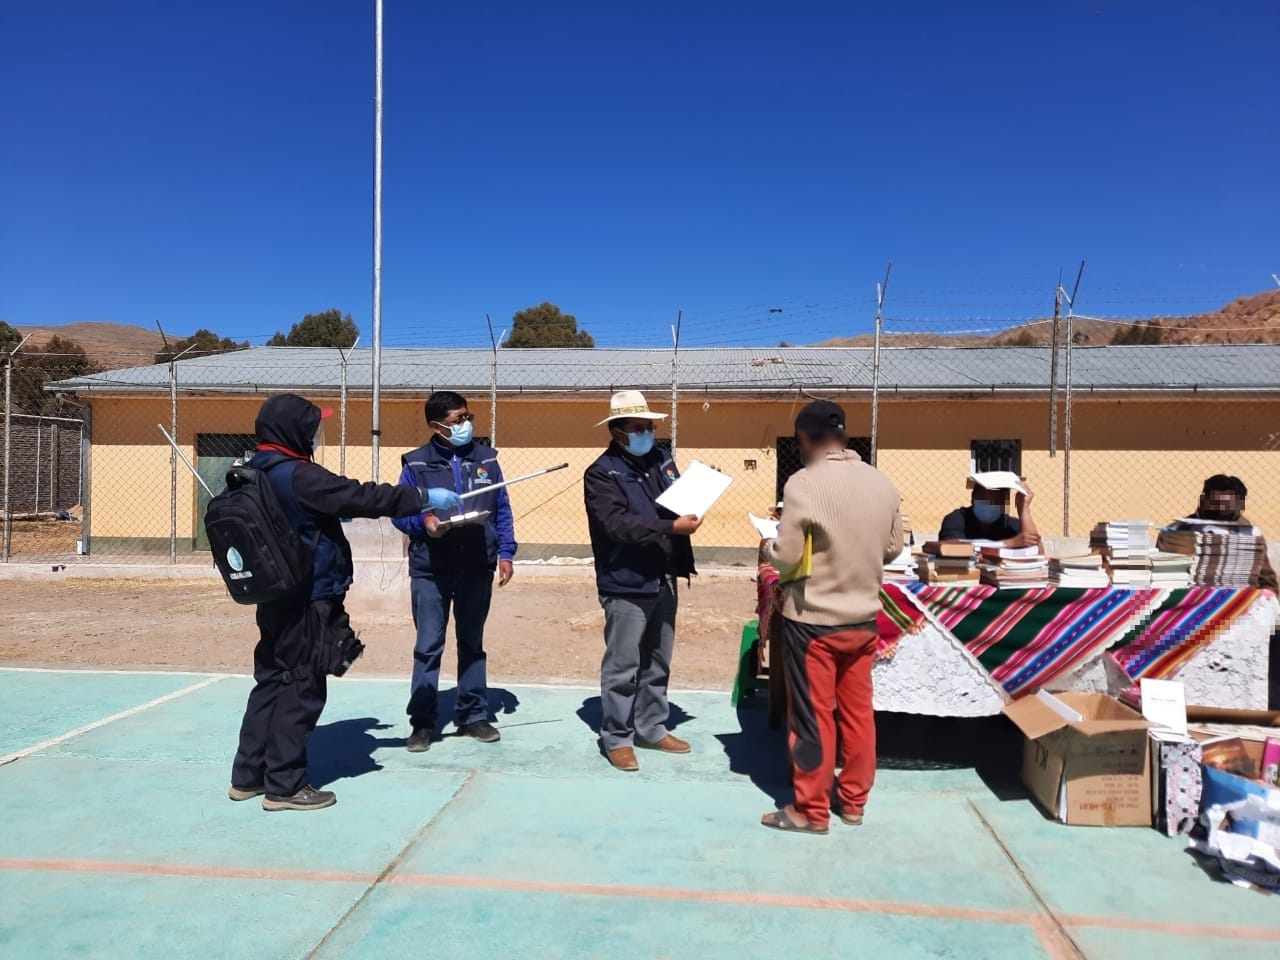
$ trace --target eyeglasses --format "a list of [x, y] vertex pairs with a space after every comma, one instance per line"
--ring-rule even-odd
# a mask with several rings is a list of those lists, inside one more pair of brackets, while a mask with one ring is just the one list
[[474, 422], [474, 414], [467, 412], [444, 421], [437, 421], [442, 426], [453, 426], [465, 422]]
[[613, 424], [614, 428], [624, 433], [651, 433], [655, 432], [655, 424], [651, 421], [646, 420], [642, 421], [634, 421], [628, 426], [623, 423], [616, 422]]

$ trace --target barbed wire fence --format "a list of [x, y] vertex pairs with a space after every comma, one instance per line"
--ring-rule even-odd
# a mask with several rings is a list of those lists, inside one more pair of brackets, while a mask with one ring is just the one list
[[[481, 438], [495, 443], [508, 477], [568, 461], [571, 469], [509, 488], [523, 560], [589, 557], [580, 476], [608, 442], [603, 420], [612, 390], [640, 387], [653, 408], [670, 416], [657, 435], [683, 469], [695, 458], [730, 473], [734, 482], [697, 534], [702, 561], [752, 565], [757, 539], [746, 514], [767, 515], [800, 461], [792, 430], [793, 417], [810, 398], [830, 398], [847, 407], [851, 446], [896, 480], [917, 541], [936, 532], [945, 514], [969, 501], [964, 481], [970, 469], [1014, 469], [1036, 492], [1033, 511], [1045, 535], [1084, 539], [1094, 523], [1111, 519], [1169, 520], [1193, 510], [1202, 480], [1214, 472], [1240, 475], [1250, 487], [1249, 517], [1265, 529], [1280, 530], [1280, 392], [1106, 393], [1084, 379], [1069, 357], [1101, 345], [1152, 342], [1145, 323], [1106, 316], [1086, 296], [1050, 287], [1044, 294], [1059, 314], [1016, 321], [995, 317], [921, 314], [928, 301], [888, 295], [888, 274], [874, 297], [845, 297], [721, 312], [673, 311], [676, 320], [646, 320], [652, 349], [556, 351], [543, 358], [505, 349], [488, 318], [465, 336], [482, 372], [459, 382], [425, 351], [394, 362], [382, 385], [381, 477], [398, 478], [400, 455], [430, 439], [421, 406], [432, 389], [455, 389], [467, 396]], [[84, 375], [83, 356], [5, 356], [4, 561], [206, 563], [202, 517], [208, 497], [156, 428], [168, 429], [209, 487], [221, 490], [227, 468], [253, 451], [255, 414], [279, 369], [302, 364], [287, 348], [275, 348], [268, 359], [249, 352], [224, 383], [197, 375], [201, 360], [194, 353], [161, 366], [140, 390], [135, 372], [107, 372], [99, 395], [57, 390], [54, 384]], [[320, 460], [334, 470], [365, 480], [373, 474], [368, 353], [353, 348], [312, 353], [297, 374], [314, 400], [338, 409]], [[839, 368], [788, 342], [838, 322], [862, 331], [878, 313], [873, 331], [840, 340]], [[1002, 347], [983, 356], [1015, 373], [1027, 389], [992, 392], [1003, 371], [973, 377], [972, 347]], [[913, 364], [928, 364], [949, 390], [914, 392], [898, 377]], [[1215, 327], [1206, 338], [1243, 340], [1257, 328]], [[722, 348], [723, 343], [776, 338], [779, 346]], [[124, 357], [105, 356], [103, 365], [127, 367]]]

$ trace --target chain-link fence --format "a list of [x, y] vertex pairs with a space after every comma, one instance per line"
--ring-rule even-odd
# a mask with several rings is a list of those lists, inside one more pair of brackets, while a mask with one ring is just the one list
[[[1026, 477], [1035, 494], [1033, 512], [1043, 535], [1085, 537], [1097, 521], [1147, 518], [1161, 523], [1194, 510], [1203, 478], [1220, 472], [1240, 476], [1249, 487], [1248, 517], [1268, 531], [1280, 529], [1280, 346], [1127, 346], [1059, 345], [1056, 368], [1051, 347], [1010, 333], [1008, 344], [958, 339], [953, 327], [887, 318], [878, 363], [874, 347], [486, 350], [383, 350], [381, 432], [376, 477], [394, 483], [401, 473], [401, 456], [430, 439], [422, 405], [432, 390], [452, 389], [467, 397], [477, 436], [495, 445], [508, 478], [566, 462], [568, 469], [511, 486], [510, 495], [522, 559], [589, 556], [581, 474], [608, 442], [604, 419], [612, 390], [639, 387], [655, 410], [669, 415], [657, 432], [683, 469], [695, 458], [732, 475], [733, 482], [696, 537], [700, 561], [752, 565], [758, 540], [746, 514], [767, 515], [799, 460], [793, 436], [793, 417], [810, 398], [829, 398], [846, 406], [851, 446], [895, 479], [918, 542], [936, 532], [945, 514], [969, 502], [964, 480], [970, 470], [1011, 469]], [[209, 496], [163, 436], [168, 431], [206, 485], [220, 491], [227, 469], [254, 448], [254, 416], [266, 395], [283, 389], [299, 392], [334, 410], [318, 459], [329, 468], [363, 480], [374, 477], [369, 350], [260, 348], [97, 374], [69, 368], [5, 366], [13, 399], [6, 405], [6, 560], [200, 562], [207, 558], [202, 518]]]

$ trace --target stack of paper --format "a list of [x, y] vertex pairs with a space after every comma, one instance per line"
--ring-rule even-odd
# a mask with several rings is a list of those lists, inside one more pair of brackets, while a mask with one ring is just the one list
[[1184, 518], [1160, 534], [1159, 543], [1162, 550], [1191, 557], [1193, 562], [1190, 575], [1192, 584], [1199, 586], [1242, 588], [1257, 584], [1257, 579], [1266, 558], [1266, 542], [1256, 529], [1250, 525], [1202, 521], [1192, 518]]
[[1093, 547], [1111, 558], [1126, 558], [1132, 556], [1144, 556], [1154, 551], [1156, 547], [1156, 536], [1155, 525], [1152, 521], [1134, 520], [1126, 521], [1110, 521], [1096, 525], [1091, 537]]
[[1194, 563], [1194, 557], [1182, 554], [1158, 551], [1151, 556], [1151, 582], [1153, 586], [1165, 588], [1185, 588], [1192, 585], [1192, 570]]
[[1106, 588], [1112, 583], [1103, 565], [1103, 557], [1097, 553], [1078, 556], [1053, 558], [1049, 563], [1049, 580], [1052, 585], [1070, 588]]

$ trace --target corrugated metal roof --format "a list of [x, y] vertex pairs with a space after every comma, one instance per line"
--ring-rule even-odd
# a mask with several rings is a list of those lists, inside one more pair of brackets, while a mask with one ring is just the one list
[[[1075, 390], [1280, 391], [1280, 344], [1076, 347], [1072, 352], [1072, 378]], [[695, 348], [679, 352], [678, 381], [685, 390], [759, 392], [797, 389], [870, 390], [874, 352], [869, 348], [792, 347], [784, 348]], [[1041, 391], [1049, 389], [1051, 351], [1046, 347], [894, 347], [881, 351], [881, 389], [893, 392], [979, 391]], [[617, 388], [670, 388], [673, 357], [668, 349], [500, 349], [497, 360], [500, 392], [606, 391]], [[306, 391], [337, 392], [341, 381], [341, 357], [336, 349], [260, 347], [238, 352], [180, 360], [177, 364], [179, 389], [242, 392]], [[382, 391], [421, 393], [432, 389], [489, 390], [493, 360], [492, 351], [389, 348], [382, 351]], [[167, 364], [111, 371], [59, 382], [47, 389], [111, 393], [168, 391]], [[371, 390], [371, 349], [354, 350], [348, 366], [348, 387], [354, 392]]]

